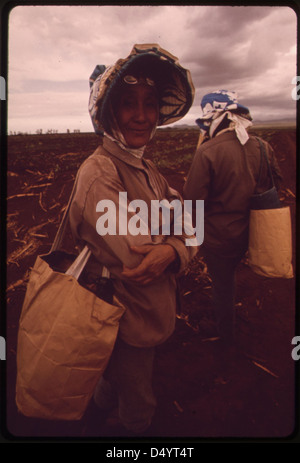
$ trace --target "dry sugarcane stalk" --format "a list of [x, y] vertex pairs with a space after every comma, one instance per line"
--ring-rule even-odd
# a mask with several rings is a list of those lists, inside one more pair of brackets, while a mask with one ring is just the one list
[[55, 203], [50, 207], [49, 206], [48, 210], [51, 210], [55, 208], [56, 207], [60, 206], [60, 203], [57, 202]]
[[7, 200], [19, 197], [34, 196], [39, 196], [39, 193], [21, 193], [23, 194], [18, 194], [8, 197]]
[[43, 183], [45, 184], [31, 185], [27, 186], [23, 189], [29, 190], [30, 189], [37, 188], [41, 187], [50, 186], [53, 184], [51, 183]]
[[55, 220], [54, 218], [50, 218], [48, 221], [44, 222], [41, 224], [35, 226], [29, 229], [27, 233], [30, 234], [32, 234], [39, 230], [50, 223], [54, 222]]
[[176, 400], [173, 402], [177, 410], [181, 413], [183, 412], [183, 409], [182, 408]]
[[25, 171], [32, 174], [37, 175], [41, 176], [39, 177], [43, 177], [46, 175], [44, 174], [43, 174], [39, 171], [32, 171], [28, 169], [25, 170]]
[[295, 198], [296, 197], [294, 193], [288, 188], [286, 188], [286, 190], [289, 194], [290, 195]]
[[252, 363], [256, 365], [256, 366], [260, 368], [271, 375], [277, 378], [278, 378], [278, 376], [262, 365], [253, 360], [252, 359]]
[[34, 243], [36, 242], [32, 241], [31, 242], [22, 248], [20, 250], [20, 248], [13, 252], [9, 258], [8, 259], [8, 263], [14, 262], [17, 259], [27, 251]]
[[30, 270], [29, 270], [27, 271], [26, 271], [23, 277], [23, 279], [18, 280], [10, 285], [6, 290], [6, 292], [8, 292], [15, 289], [17, 287], [22, 286], [20, 285], [25, 285], [27, 284], [30, 273]]
[[42, 202], [42, 192], [40, 192], [39, 197], [39, 204], [43, 211], [47, 212], [47, 210], [43, 207]]
[[65, 183], [64, 183], [60, 193], [58, 197], [58, 199], [60, 199], [62, 195], [62, 194], [64, 191], [65, 187]]
[[6, 292], [7, 292], [11, 291], [20, 286], [23, 284], [25, 285], [25, 281], [22, 279], [23, 280], [18, 280], [14, 283], [9, 286], [6, 290]]

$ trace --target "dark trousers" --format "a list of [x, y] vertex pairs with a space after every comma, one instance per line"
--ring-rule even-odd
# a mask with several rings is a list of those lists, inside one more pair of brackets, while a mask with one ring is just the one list
[[94, 396], [96, 404], [102, 409], [109, 408], [114, 401], [118, 404], [120, 421], [126, 429], [135, 433], [141, 433], [149, 427], [156, 408], [156, 400], [152, 388], [152, 377], [155, 348], [153, 347], [140, 348], [129, 345], [118, 339], [103, 378], [98, 383]]
[[236, 283], [236, 268], [246, 252], [244, 247], [236, 251], [235, 254], [226, 256], [212, 249], [205, 247], [203, 251], [204, 258], [208, 268], [208, 271], [212, 280], [212, 295], [214, 307], [214, 316], [218, 331], [219, 336], [226, 342], [232, 343], [235, 339], [235, 305]]

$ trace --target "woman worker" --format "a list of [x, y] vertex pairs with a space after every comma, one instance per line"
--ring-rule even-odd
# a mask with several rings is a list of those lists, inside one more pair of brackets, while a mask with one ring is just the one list
[[[214, 306], [215, 336], [220, 336], [223, 346], [230, 346], [236, 342], [235, 307], [235, 275], [237, 266], [247, 251], [248, 243], [250, 200], [260, 179], [257, 193], [261, 193], [271, 188], [271, 179], [268, 173], [267, 163], [260, 160], [262, 155], [258, 138], [248, 133], [248, 129], [252, 124], [252, 118], [248, 108], [239, 103], [236, 93], [224, 90], [219, 90], [203, 96], [201, 103], [202, 115], [195, 121], [200, 129], [199, 143], [183, 190], [185, 198], [192, 200], [204, 199], [204, 242], [201, 248], [212, 279], [212, 291]], [[272, 147], [265, 141], [261, 140], [269, 159], [276, 187], [280, 185], [281, 176]]]
[[[186, 234], [175, 235], [171, 226], [169, 235], [151, 233], [151, 217], [146, 218], [148, 230], [146, 234], [134, 234], [124, 231], [134, 213], [126, 208], [132, 200], [143, 200], [150, 212], [152, 201], [165, 199], [170, 202], [174, 199], [181, 199], [178, 193], [172, 189], [151, 162], [143, 158], [145, 147], [154, 135], [157, 127], [175, 122], [187, 113], [193, 101], [194, 90], [189, 71], [182, 68], [175, 57], [155, 44], [135, 45], [127, 58], [119, 60], [111, 67], [97, 66], [92, 76], [89, 109], [96, 133], [104, 134], [103, 143], [80, 167], [77, 187], [70, 211], [70, 223], [73, 235], [78, 242], [88, 244], [92, 252], [91, 268], [99, 275], [101, 265], [107, 267], [114, 282], [115, 295], [126, 309], [120, 323], [118, 338], [108, 366], [95, 391], [94, 400], [102, 411], [118, 403], [120, 423], [131, 433], [142, 433], [150, 426], [156, 407], [156, 402], [151, 383], [155, 347], [165, 341], [174, 330], [176, 314], [176, 274], [186, 267], [190, 259], [195, 255], [197, 248], [185, 244]], [[100, 200], [111, 200], [115, 205], [116, 218], [123, 217], [123, 221], [115, 220], [115, 233], [99, 235], [95, 227], [100, 216], [95, 207]], [[120, 192], [127, 195], [126, 207], [119, 202]]]

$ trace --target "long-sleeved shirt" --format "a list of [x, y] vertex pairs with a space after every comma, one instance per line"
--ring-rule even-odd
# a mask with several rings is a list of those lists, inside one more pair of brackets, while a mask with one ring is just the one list
[[[143, 286], [125, 279], [122, 275], [123, 265], [133, 269], [140, 263], [143, 257], [133, 252], [129, 247], [147, 244], [170, 244], [176, 250], [179, 271], [186, 267], [189, 261], [197, 253], [197, 247], [186, 246], [186, 234], [179, 235], [172, 233], [172, 226], [169, 235], [151, 235], [151, 209], [152, 201], [165, 199], [170, 202], [174, 199], [182, 200], [177, 192], [169, 187], [168, 183], [151, 162], [142, 158], [137, 158], [123, 150], [114, 142], [104, 136], [104, 142], [82, 165], [79, 170], [77, 187], [70, 209], [70, 224], [73, 235], [77, 241], [87, 243], [92, 252], [94, 263], [100, 263], [108, 268], [114, 281], [115, 295], [126, 308], [120, 323], [119, 335], [126, 343], [139, 347], [154, 346], [163, 342], [171, 335], [175, 327], [176, 311], [176, 274], [169, 267], [159, 279]], [[126, 230], [131, 220], [135, 221], [136, 213], [128, 210], [129, 203], [137, 199], [142, 200], [148, 209], [148, 233], [134, 235]], [[115, 228], [115, 233], [99, 234], [98, 221], [106, 213], [106, 225]], [[127, 198], [126, 208], [122, 207], [124, 198]], [[110, 207], [111, 214], [102, 206]], [[100, 206], [96, 206], [100, 201], [104, 201]], [[120, 192], [123, 197], [120, 205]]]

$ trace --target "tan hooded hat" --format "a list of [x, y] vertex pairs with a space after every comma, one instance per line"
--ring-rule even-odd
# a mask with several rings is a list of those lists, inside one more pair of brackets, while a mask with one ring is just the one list
[[159, 115], [158, 126], [162, 126], [176, 122], [187, 114], [193, 102], [194, 96], [194, 87], [189, 70], [184, 69], [179, 63], [177, 58], [162, 48], [157, 44], [136, 44], [127, 58], [118, 60], [114, 65], [107, 67], [103, 65], [97, 65], [94, 71], [90, 78], [90, 87], [89, 110], [95, 131], [98, 133], [109, 130], [107, 114], [108, 114], [108, 103], [117, 90], [125, 75], [143, 75], [152, 79], [155, 83], [159, 97]]

